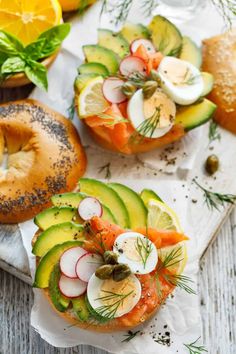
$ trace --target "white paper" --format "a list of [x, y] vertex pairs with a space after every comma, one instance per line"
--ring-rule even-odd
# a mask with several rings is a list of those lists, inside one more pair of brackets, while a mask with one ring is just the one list
[[[145, 352], [158, 354], [173, 353], [177, 350], [181, 353], [186, 353], [182, 343], [189, 343], [197, 338], [201, 335], [201, 328], [199, 304], [199, 300], [198, 296], [188, 294], [184, 291], [177, 289], [174, 294], [174, 298], [169, 298], [166, 303], [152, 320], [137, 328], [144, 332], [143, 336], [137, 335], [130, 343], [122, 343], [125, 332], [121, 332], [114, 334], [99, 334], [83, 330], [76, 327], [72, 327], [59, 316], [53, 309], [41, 290], [34, 289], [35, 299], [31, 315], [31, 324], [44, 340], [57, 347], [68, 347], [80, 344], [90, 344], [114, 353], [141, 354]], [[179, 217], [185, 233], [191, 238], [188, 242], [188, 262], [185, 270], [185, 274], [189, 275], [197, 286], [197, 281], [198, 263], [199, 255], [196, 250], [198, 242], [193, 235], [190, 224], [187, 219], [187, 215], [188, 203], [181, 190], [181, 182], [175, 181], [168, 182], [164, 181], [144, 180], [143, 181], [137, 180], [130, 181], [119, 179], [118, 182], [126, 184], [138, 192], [145, 188], [152, 188], [169, 206], [173, 208]], [[31, 242], [33, 236], [37, 229], [32, 220], [19, 224], [21, 232], [23, 243], [28, 255], [32, 277], [34, 276], [35, 268], [35, 258], [31, 252], [32, 247]], [[155, 342], [150, 332], [158, 333], [171, 332], [171, 341], [173, 342], [169, 348]], [[166, 330], [162, 327], [167, 324], [168, 328]]]

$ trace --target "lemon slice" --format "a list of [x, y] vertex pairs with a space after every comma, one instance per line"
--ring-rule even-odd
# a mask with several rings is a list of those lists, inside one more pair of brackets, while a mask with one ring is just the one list
[[62, 18], [62, 14], [61, 7], [58, 0], [32, 0], [28, 1], [16, 0], [0, 0], [0, 29], [10, 33], [17, 37], [25, 46], [37, 39], [40, 34], [51, 27], [60, 24]]
[[167, 268], [171, 273], [176, 274], [178, 275], [182, 273], [184, 269], [187, 262], [188, 257], [187, 256], [187, 248], [185, 242], [181, 242], [177, 244], [176, 245], [164, 247], [158, 250], [158, 255], [159, 259], [163, 262], [166, 258], [167, 256], [172, 259], [170, 260]]
[[152, 199], [151, 198], [147, 205], [148, 209], [148, 216], [147, 221], [148, 227], [150, 227], [161, 230], [174, 230], [178, 232], [182, 232], [182, 230], [177, 216], [173, 210], [168, 206], [164, 203], [160, 201]]
[[109, 107], [109, 105], [108, 101], [104, 98], [102, 88], [104, 80], [102, 77], [97, 77], [95, 78], [90, 80], [82, 90], [79, 96], [78, 103], [79, 114], [81, 118], [96, 115], [99, 113], [102, 113], [105, 109]]

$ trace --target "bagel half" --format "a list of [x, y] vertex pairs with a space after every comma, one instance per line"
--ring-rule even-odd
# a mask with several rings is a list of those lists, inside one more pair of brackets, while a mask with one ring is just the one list
[[4, 104], [0, 106], [0, 218], [0, 223], [15, 223], [24, 221], [33, 217], [42, 210], [50, 205], [50, 197], [55, 194], [67, 191], [74, 189], [78, 180], [84, 173], [86, 166], [86, 157], [77, 132], [72, 123], [63, 116], [37, 101], [28, 99]]

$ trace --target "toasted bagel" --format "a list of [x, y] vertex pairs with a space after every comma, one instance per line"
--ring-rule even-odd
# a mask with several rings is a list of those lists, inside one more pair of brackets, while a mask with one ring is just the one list
[[50, 109], [46, 106], [35, 100], [22, 100], [0, 105], [0, 112], [0, 223], [15, 223], [24, 221], [33, 217], [39, 212], [50, 205], [50, 197], [55, 194], [74, 189], [78, 180], [84, 173], [86, 166], [86, 157], [76, 130], [70, 121], [58, 113]]
[[215, 81], [213, 89], [209, 95], [209, 99], [215, 103], [218, 107], [214, 117], [215, 121], [225, 128], [236, 134], [236, 64], [235, 66], [236, 58], [236, 27], [230, 31], [220, 35], [207, 39], [203, 40], [203, 59], [202, 70], [209, 72], [214, 76]]

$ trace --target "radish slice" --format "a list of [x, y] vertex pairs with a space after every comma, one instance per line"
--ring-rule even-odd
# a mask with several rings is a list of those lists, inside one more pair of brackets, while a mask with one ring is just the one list
[[63, 275], [62, 274], [59, 280], [59, 284], [58, 285], [61, 292], [64, 296], [71, 298], [77, 297], [81, 295], [85, 292], [87, 287], [87, 283], [84, 282], [77, 278], [78, 279], [72, 279], [67, 277]]
[[86, 253], [88, 254], [83, 255], [78, 261], [75, 268], [76, 273], [79, 279], [80, 279], [85, 282], [88, 282], [91, 277], [95, 272], [97, 268], [103, 264], [103, 260], [101, 256], [97, 254], [90, 253]]
[[77, 262], [80, 257], [87, 253], [83, 248], [79, 247], [74, 247], [65, 251], [62, 255], [60, 259], [60, 269], [63, 274], [67, 277], [72, 278], [77, 278], [77, 275], [75, 271], [75, 267]]
[[121, 74], [128, 77], [129, 76], [133, 73], [136, 72], [143, 73], [141, 74], [146, 74], [147, 68], [145, 63], [141, 58], [133, 56], [128, 56], [121, 61], [119, 69]]
[[86, 221], [87, 220], [88, 220], [95, 216], [101, 217], [103, 213], [103, 209], [101, 204], [98, 199], [97, 199], [93, 197], [85, 197], [80, 203], [78, 207], [78, 212], [81, 218]]
[[144, 39], [137, 39], [133, 41], [130, 46], [131, 53], [133, 53], [137, 50], [140, 45], [143, 45], [149, 54], [153, 54], [156, 53], [155, 47], [154, 46], [150, 40]]
[[127, 100], [127, 98], [122, 91], [122, 87], [124, 83], [124, 81], [116, 77], [110, 77], [106, 79], [103, 84], [103, 94], [106, 100], [112, 103], [117, 103], [115, 104], [121, 103]]

